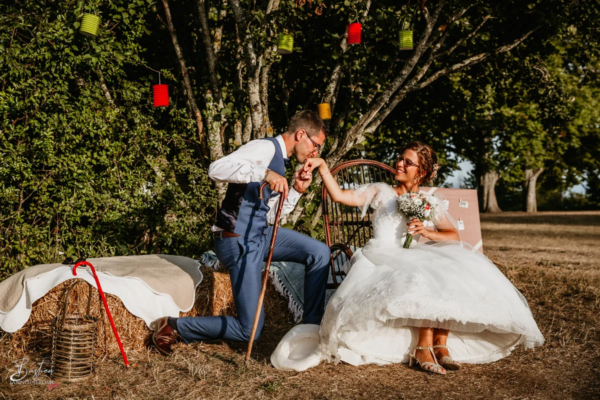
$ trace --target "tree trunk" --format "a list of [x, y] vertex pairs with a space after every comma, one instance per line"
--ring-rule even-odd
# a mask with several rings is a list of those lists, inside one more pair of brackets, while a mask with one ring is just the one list
[[248, 97], [250, 105], [250, 111], [252, 122], [252, 127], [255, 139], [264, 137], [266, 132], [261, 132], [261, 127], [263, 127], [263, 112], [260, 93], [260, 72], [262, 65], [262, 56], [257, 56], [254, 47], [253, 41], [251, 36], [248, 32], [248, 26], [241, 6], [239, 0], [231, 0], [230, 3], [236, 23], [240, 43], [244, 43], [244, 51], [246, 62], [247, 88]]
[[217, 103], [213, 97], [213, 95], [209, 89], [205, 93], [205, 98], [206, 108], [205, 112], [207, 123], [210, 154], [211, 162], [223, 157], [223, 149], [221, 137], [221, 128], [223, 124], [222, 118], [220, 113], [222, 102]]
[[524, 199], [524, 211], [532, 213], [537, 211], [536, 186], [537, 180], [538, 178], [544, 170], [544, 168], [534, 169], [528, 168], [525, 170], [524, 191], [525, 196]]
[[248, 143], [251, 139], [252, 131], [252, 121], [250, 113], [248, 113], [245, 123], [243, 127], [242, 136], [242, 143], [244, 144]]
[[265, 135], [268, 137], [273, 137], [273, 130], [270, 124], [268, 109], [268, 93], [269, 73], [273, 58], [272, 55], [276, 53], [276, 45], [274, 48], [271, 53], [267, 52], [264, 58], [264, 62], [261, 71], [260, 82], [261, 100], [261, 104], [263, 112], [263, 118], [262, 125], [260, 129], [261, 135]]
[[[223, 22], [215, 29], [213, 40], [213, 51], [215, 55], [220, 52], [221, 48], [223, 32]], [[224, 21], [227, 14], [226, 10], [227, 4], [227, 0], [223, 0], [223, 8], [219, 12], [219, 21]]]
[[498, 205], [496, 196], [495, 191], [495, 186], [499, 178], [498, 172], [492, 170], [485, 173], [481, 176], [480, 181], [480, 186], [482, 190], [482, 212], [487, 213], [498, 213], [502, 212]]
[[173, 24], [169, 6], [168, 4], [168, 0], [162, 0], [165, 11], [166, 21], [177, 57], [180, 67], [186, 96], [197, 124], [199, 139], [201, 143], [205, 143], [202, 133], [203, 131], [203, 123], [201, 113], [198, 107], [193, 94], [192, 87], [186, 65], [181, 48], [178, 41], [176, 32]]
[[242, 129], [243, 129], [241, 121], [239, 119], [235, 121], [234, 130], [234, 143], [236, 146], [240, 146], [243, 144], [242, 133]]
[[205, 0], [197, 0], [197, 6], [201, 29], [201, 34], [204, 46], [206, 62], [208, 67], [210, 84], [211, 84], [212, 94], [218, 104], [221, 100], [221, 93], [216, 70], [216, 62], [213, 47], [211, 42], [210, 31], [208, 24], [208, 20]]

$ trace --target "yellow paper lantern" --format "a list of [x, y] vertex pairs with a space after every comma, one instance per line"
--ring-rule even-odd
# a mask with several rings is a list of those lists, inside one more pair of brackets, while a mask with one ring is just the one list
[[294, 39], [292, 35], [290, 34], [281, 33], [279, 34], [278, 45], [278, 53], [281, 54], [291, 54], [293, 51]]
[[100, 17], [92, 14], [84, 14], [81, 24], [80, 31], [83, 34], [87, 36], [94, 37], [97, 35], [100, 22]]
[[413, 31], [411, 30], [402, 30], [399, 32], [399, 36], [400, 50], [412, 50], [413, 48]]

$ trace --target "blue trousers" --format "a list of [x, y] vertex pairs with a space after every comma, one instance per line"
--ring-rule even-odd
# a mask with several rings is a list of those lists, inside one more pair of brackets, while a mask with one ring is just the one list
[[[267, 258], [273, 229], [270, 225], [265, 231], [259, 243], [248, 242], [245, 246], [243, 237], [215, 239], [215, 252], [218, 258], [229, 270], [234, 300], [238, 317], [213, 316], [209, 317], [183, 317], [177, 319], [177, 330], [186, 344], [198, 341], [221, 339], [239, 341], [249, 341], [262, 285], [261, 276], [262, 267]], [[272, 261], [287, 261], [305, 264], [304, 305], [303, 322], [309, 324], [320, 324], [325, 308], [325, 294], [330, 262], [330, 250], [325, 244], [293, 230], [278, 228]], [[262, 308], [255, 340], [259, 338], [264, 326], [264, 307]]]

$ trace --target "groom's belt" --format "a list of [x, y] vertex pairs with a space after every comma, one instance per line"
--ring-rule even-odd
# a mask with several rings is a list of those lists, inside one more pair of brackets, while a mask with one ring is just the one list
[[215, 238], [219, 238], [220, 239], [224, 238], [239, 237], [240, 235], [226, 231], [222, 230], [218, 231], [214, 231], [213, 233]]

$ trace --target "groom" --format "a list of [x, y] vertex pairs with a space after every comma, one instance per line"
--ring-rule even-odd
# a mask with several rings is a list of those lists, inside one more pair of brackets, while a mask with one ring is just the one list
[[[325, 139], [324, 123], [315, 111], [306, 110], [298, 113], [291, 118], [288, 129], [280, 136], [251, 141], [230, 154], [212, 163], [209, 169], [209, 176], [215, 181], [229, 183], [225, 198], [218, 212], [216, 223], [213, 227], [216, 254], [219, 260], [229, 270], [237, 318], [221, 316], [205, 317], [159, 318], [154, 324], [153, 343], [160, 353], [167, 355], [172, 353], [171, 346], [180, 338], [187, 344], [198, 341], [220, 339], [240, 341], [249, 341], [261, 289], [261, 271], [268, 254], [273, 227], [268, 224], [274, 222], [277, 207], [283, 193], [285, 197], [282, 214], [290, 213], [311, 182], [311, 178], [296, 173], [294, 186], [289, 189], [285, 174], [285, 168], [292, 154], [300, 163], [317, 155]], [[325, 244], [295, 231], [279, 227], [273, 253], [272, 261], [288, 261], [305, 264], [304, 305], [303, 324], [320, 324], [325, 308], [325, 293], [330, 261], [330, 250]], [[264, 324], [264, 307], [260, 315], [256, 338], [260, 337]], [[268, 183], [263, 192], [263, 200], [259, 200], [259, 187], [264, 182]]]

